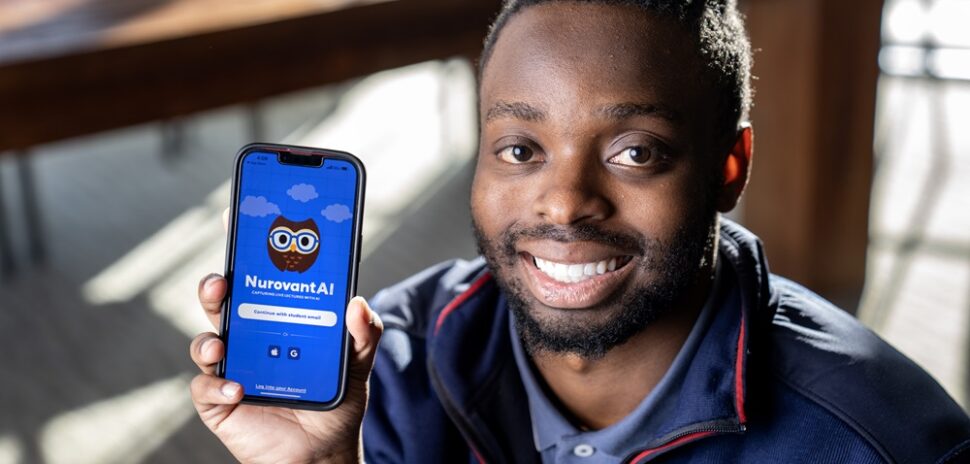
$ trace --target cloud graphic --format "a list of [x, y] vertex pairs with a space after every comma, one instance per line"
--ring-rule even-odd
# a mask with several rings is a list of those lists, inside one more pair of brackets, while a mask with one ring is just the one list
[[270, 202], [263, 196], [253, 197], [255, 196], [246, 196], [240, 206], [240, 213], [250, 216], [259, 217], [264, 217], [271, 214], [281, 215], [281, 211], [277, 205]]
[[292, 198], [304, 203], [319, 197], [319, 196], [314, 186], [309, 184], [301, 183], [293, 186], [285, 192]]
[[340, 223], [351, 218], [352, 215], [349, 209], [346, 205], [338, 204], [330, 204], [326, 208], [320, 212], [326, 219], [333, 222]]

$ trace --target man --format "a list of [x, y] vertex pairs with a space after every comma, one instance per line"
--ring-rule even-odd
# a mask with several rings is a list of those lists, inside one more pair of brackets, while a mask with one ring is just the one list
[[[484, 260], [440, 264], [374, 297], [375, 315], [359, 297], [347, 309], [347, 326], [354, 339], [348, 398], [338, 410], [324, 413], [240, 405], [240, 386], [211, 375], [224, 350], [215, 334], [200, 334], [190, 348], [203, 373], [192, 382], [192, 394], [201, 419], [244, 462], [470, 462], [900, 462], [966, 462], [970, 454], [970, 420], [928, 375], [841, 311], [796, 284], [768, 274], [762, 247], [753, 235], [717, 216], [734, 207], [746, 183], [752, 151], [752, 129], [744, 123], [749, 101], [750, 50], [732, 1], [509, 1], [488, 36], [480, 65], [480, 146], [471, 202], [476, 235]], [[226, 282], [217, 276], [202, 281], [199, 299], [215, 324]]]

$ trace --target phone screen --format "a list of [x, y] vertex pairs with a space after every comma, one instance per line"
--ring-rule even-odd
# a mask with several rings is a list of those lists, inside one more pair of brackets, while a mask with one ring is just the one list
[[224, 331], [227, 352], [223, 367], [224, 376], [243, 385], [247, 399], [270, 402], [308, 402], [325, 404], [340, 400], [345, 366], [345, 308], [355, 285], [357, 218], [361, 176], [355, 164], [345, 159], [325, 157], [315, 165], [288, 164], [283, 161], [296, 155], [257, 150], [242, 153], [238, 162], [229, 263], [230, 289], [226, 307], [229, 312]]

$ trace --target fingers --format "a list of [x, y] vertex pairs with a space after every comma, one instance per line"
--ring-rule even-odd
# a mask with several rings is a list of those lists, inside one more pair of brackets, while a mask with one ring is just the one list
[[346, 315], [347, 326], [352, 338], [352, 347], [350, 367], [350, 375], [358, 379], [366, 381], [373, 366], [375, 356], [380, 338], [383, 332], [383, 324], [377, 313], [371, 310], [365, 299], [359, 296], [352, 299], [348, 305]]
[[222, 216], [222, 223], [224, 227], [224, 230], [228, 230], [229, 221], [230, 217], [230, 209], [226, 208], [223, 213]]
[[208, 426], [213, 427], [222, 421], [242, 399], [244, 395], [242, 386], [237, 383], [207, 374], [200, 374], [193, 379], [190, 385], [190, 392], [193, 403], [202, 419]]
[[223, 358], [225, 350], [222, 341], [213, 333], [203, 333], [196, 337], [190, 344], [190, 353], [193, 360], [203, 373], [196, 376], [190, 384], [190, 391], [193, 403], [203, 421], [208, 426], [214, 430], [232, 411], [241, 400], [244, 395], [242, 386], [238, 383], [215, 376], [215, 368], [218, 362]]
[[212, 375], [202, 374], [198, 374], [193, 380], [190, 385], [191, 395], [196, 403], [205, 405], [228, 404], [234, 404], [239, 402], [243, 396], [243, 389], [241, 385], [233, 381], [224, 379]]
[[202, 279], [199, 284], [198, 293], [199, 300], [207, 318], [213, 326], [218, 329], [221, 323], [220, 315], [223, 300], [227, 290], [227, 282], [223, 277], [217, 274], [210, 274]]
[[215, 373], [216, 365], [221, 361], [224, 356], [225, 350], [223, 342], [213, 333], [204, 333], [197, 336], [190, 344], [190, 357], [203, 373], [211, 375]]

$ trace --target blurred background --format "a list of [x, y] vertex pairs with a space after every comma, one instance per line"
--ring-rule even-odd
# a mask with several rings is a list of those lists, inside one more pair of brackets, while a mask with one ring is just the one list
[[[231, 462], [231, 458], [197, 420], [186, 389], [194, 370], [186, 352], [190, 338], [209, 328], [196, 304], [196, 287], [202, 275], [223, 270], [225, 240], [220, 217], [228, 202], [232, 160], [238, 147], [255, 140], [344, 149], [363, 158], [369, 174], [360, 293], [366, 296], [437, 261], [475, 255], [466, 205], [477, 138], [473, 63], [499, 0], [7, 0], [0, 3], [0, 353], [0, 463]], [[773, 271], [797, 279], [850, 311], [933, 374], [962, 405], [970, 404], [967, 363], [970, 304], [970, 60], [970, 0], [741, 0], [756, 53], [756, 154], [753, 180], [741, 206], [731, 215], [764, 238]]]

